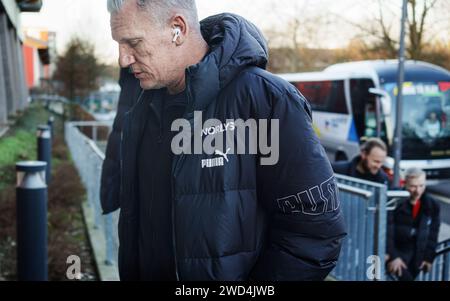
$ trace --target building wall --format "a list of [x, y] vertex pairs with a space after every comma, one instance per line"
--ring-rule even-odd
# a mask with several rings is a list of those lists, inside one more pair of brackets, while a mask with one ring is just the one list
[[[0, 52], [0, 134], [2, 131], [1, 129], [6, 126], [7, 120], [7, 101], [6, 90], [5, 79], [3, 61], [2, 55]], [[2, 53], [2, 49], [0, 45], [0, 51]], [[0, 19], [2, 13], [0, 11]], [[1, 38], [0, 40], [0, 44], [2, 43]]]
[[35, 78], [35, 66], [34, 62], [35, 58], [35, 49], [29, 46], [25, 45], [23, 47], [24, 57], [26, 68], [26, 80], [28, 88], [31, 88], [36, 85]]
[[19, 8], [13, 6], [14, 1], [0, 0], [0, 129], [6, 126], [8, 116], [16, 114], [18, 110], [22, 110], [27, 106], [28, 92], [26, 84], [24, 60], [22, 49], [22, 42], [19, 36], [21, 31], [15, 26], [20, 26]]
[[25, 109], [28, 104], [29, 92], [29, 90], [26, 83], [25, 68], [24, 58], [23, 53], [23, 45], [19, 38], [17, 36], [16, 39], [16, 50], [17, 56], [18, 70], [18, 77], [20, 80], [18, 81], [19, 87], [19, 91], [20, 103], [19, 101], [20, 106], [20, 110], [21, 110]]
[[36, 31], [35, 29], [27, 28], [24, 34], [23, 50], [24, 56], [25, 70], [26, 82], [28, 89], [34, 88], [36, 87], [43, 88], [47, 82], [51, 77], [51, 62], [48, 66], [46, 61], [43, 61], [39, 54], [39, 51], [46, 51], [51, 59], [54, 56], [52, 56], [48, 38], [51, 33], [41, 30]]
[[13, 90], [12, 81], [13, 77], [12, 70], [12, 60], [10, 43], [10, 38], [7, 15], [3, 12], [0, 12], [0, 58], [3, 63], [3, 77], [2, 79], [5, 97], [6, 99], [6, 107], [0, 108], [8, 115], [14, 110], [13, 103], [14, 105], [13, 96]]

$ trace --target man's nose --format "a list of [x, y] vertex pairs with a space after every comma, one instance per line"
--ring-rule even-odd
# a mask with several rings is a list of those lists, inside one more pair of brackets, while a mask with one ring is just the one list
[[133, 63], [134, 65], [135, 61], [134, 56], [127, 53], [123, 53], [121, 50], [119, 57], [119, 66], [120, 64], [121, 68], [125, 68], [130, 67]]

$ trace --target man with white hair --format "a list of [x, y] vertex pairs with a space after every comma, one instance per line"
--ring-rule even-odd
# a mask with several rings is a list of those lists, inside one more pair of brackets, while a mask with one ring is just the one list
[[388, 271], [395, 277], [402, 281], [413, 281], [421, 271], [427, 272], [431, 270], [432, 265], [436, 252], [436, 248], [440, 224], [440, 208], [438, 202], [426, 193], [426, 175], [423, 170], [416, 168], [411, 168], [406, 171], [405, 178], [405, 188], [410, 194], [410, 199], [398, 205], [394, 212], [390, 213], [388, 219], [388, 238], [387, 242], [388, 260]]
[[[105, 214], [120, 208], [119, 233], [119, 271], [122, 280], [323, 280], [335, 266], [345, 231], [333, 172], [325, 153], [313, 131], [310, 108], [307, 102], [292, 85], [264, 70], [267, 64], [268, 50], [264, 38], [256, 27], [241, 17], [231, 14], [216, 15], [199, 22], [194, 0], [109, 0], [112, 36], [119, 45], [121, 67], [130, 69], [135, 78], [135, 85], [143, 89], [137, 100], [127, 100], [128, 91], [123, 91], [114, 130], [110, 137], [102, 174], [101, 200]], [[262, 164], [268, 153], [238, 154], [231, 148], [216, 149], [208, 153], [174, 153], [172, 143], [176, 135], [172, 131], [173, 121], [182, 120], [194, 125], [194, 133], [186, 137], [193, 146], [223, 132], [238, 141], [235, 127], [229, 120], [279, 120], [280, 132], [266, 137], [259, 132], [259, 139], [279, 142], [279, 156], [274, 164]], [[196, 129], [198, 113], [206, 120], [220, 122], [211, 127]], [[130, 74], [124, 73], [123, 83], [130, 83]], [[130, 98], [137, 90], [130, 84]]]

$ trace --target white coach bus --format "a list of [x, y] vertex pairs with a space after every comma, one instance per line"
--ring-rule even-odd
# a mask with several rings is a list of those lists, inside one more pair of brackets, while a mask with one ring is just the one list
[[[315, 129], [331, 161], [337, 161], [350, 159], [359, 153], [359, 144], [362, 137], [379, 137], [385, 141], [389, 148], [389, 156], [384, 167], [391, 176], [394, 163], [392, 150], [396, 115], [398, 61], [391, 60], [353, 62], [333, 65], [321, 72], [289, 74], [279, 75], [297, 87], [310, 103], [313, 110], [313, 120]], [[426, 171], [429, 179], [450, 179], [450, 72], [440, 67], [428, 63], [416, 61], [407, 61], [405, 65], [405, 81], [403, 89], [403, 140], [402, 159], [400, 166], [402, 170], [412, 167], [419, 167]]]

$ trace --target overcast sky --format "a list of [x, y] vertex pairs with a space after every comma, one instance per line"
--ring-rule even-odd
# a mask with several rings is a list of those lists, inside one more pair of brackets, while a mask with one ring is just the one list
[[[303, 18], [310, 18], [315, 15], [322, 15], [331, 16], [333, 20], [346, 20], [352, 22], [362, 22], [375, 13], [376, 0], [282, 0], [197, 0], [197, 4], [200, 18], [223, 12], [232, 12], [244, 16], [264, 30], [276, 28], [283, 25], [289, 17], [296, 16]], [[96, 47], [97, 54], [104, 62], [117, 62], [117, 46], [111, 38], [109, 23], [109, 15], [106, 9], [106, 0], [43, 0], [44, 5], [40, 13], [22, 13], [22, 27], [42, 28], [57, 32], [57, 49], [60, 54], [68, 40], [75, 34], [94, 42]], [[354, 34], [354, 29], [345, 22], [341, 22], [338, 26], [334, 23], [328, 25], [323, 29], [312, 47], [338, 47], [345, 46]]]

